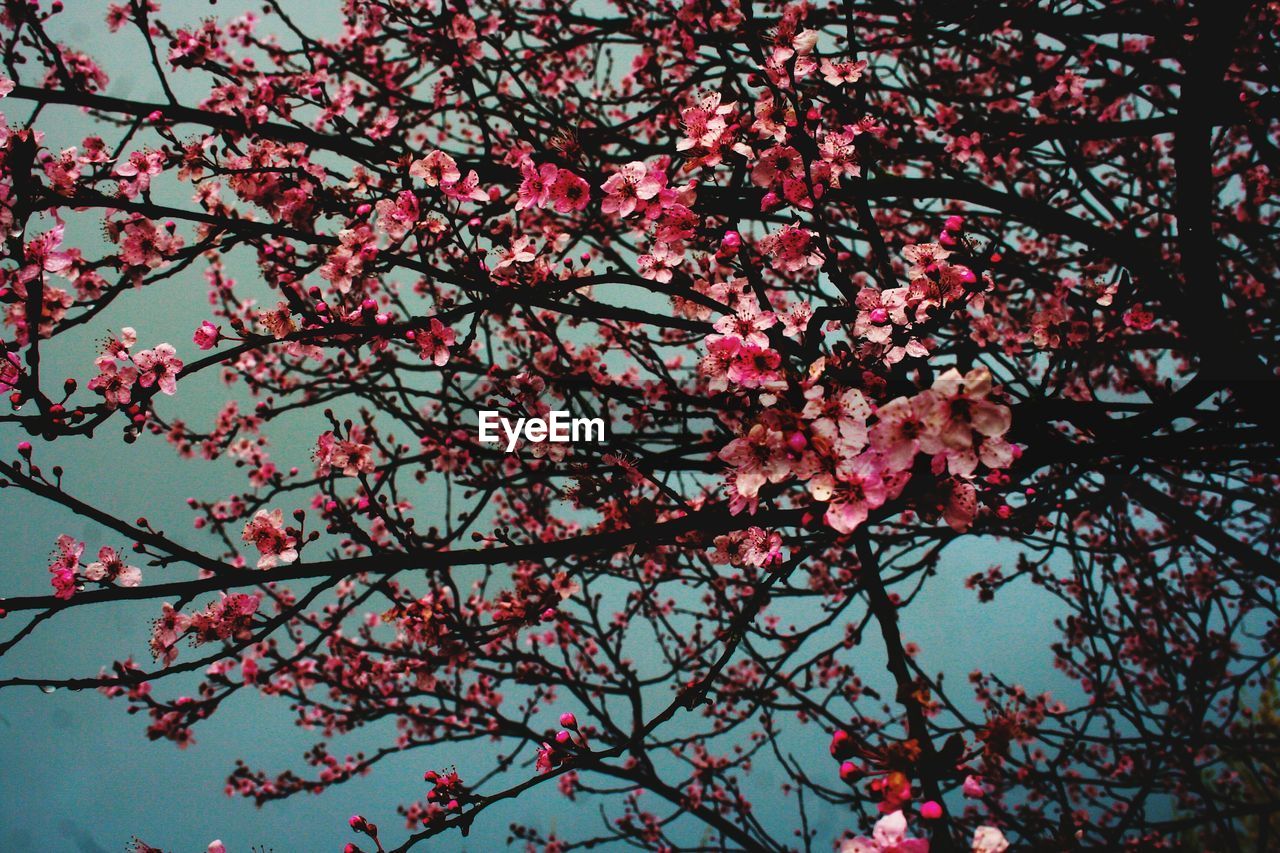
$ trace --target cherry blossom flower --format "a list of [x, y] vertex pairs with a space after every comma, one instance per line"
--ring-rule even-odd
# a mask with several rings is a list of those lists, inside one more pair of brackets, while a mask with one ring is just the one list
[[297, 327], [292, 316], [292, 310], [287, 302], [280, 301], [275, 308], [262, 310], [258, 316], [258, 322], [264, 328], [277, 340], [282, 340], [295, 331]]
[[874, 453], [866, 453], [848, 460], [842, 460], [835, 476], [823, 473], [808, 481], [808, 489], [816, 501], [829, 503], [823, 519], [839, 533], [850, 533], [866, 521], [869, 511], [883, 505], [888, 495], [888, 490], [882, 477], [882, 468], [878, 458]]
[[502, 270], [515, 263], [528, 263], [534, 261], [537, 257], [537, 253], [533, 249], [532, 241], [529, 237], [521, 235], [512, 242], [511, 246], [502, 250], [499, 261], [494, 265], [494, 270]]
[[821, 62], [821, 71], [826, 82], [833, 86], [839, 86], [856, 83], [860, 80], [868, 64], [866, 60], [850, 61], [837, 61], [824, 58]]
[[606, 193], [601, 205], [604, 213], [615, 213], [624, 218], [632, 214], [643, 201], [654, 198], [663, 187], [657, 175], [649, 170], [644, 162], [634, 161], [621, 166], [619, 170], [609, 177], [600, 188]]
[[871, 443], [881, 455], [887, 468], [894, 471], [904, 471], [910, 468], [916, 454], [920, 449], [920, 439], [926, 430], [926, 419], [930, 417], [936, 408], [937, 402], [934, 393], [927, 390], [911, 397], [897, 397], [879, 408], [877, 422], [870, 430]]
[[812, 421], [813, 432], [833, 445], [837, 445], [841, 454], [856, 455], [866, 446], [868, 437], [867, 422], [872, 409], [859, 389], [847, 389], [836, 395], [829, 396], [822, 385], [813, 385], [805, 391], [806, 404], [801, 414], [806, 419]]
[[1009, 843], [1002, 832], [996, 827], [985, 825], [979, 827], [975, 830], [971, 846], [972, 853], [1002, 853], [1010, 847]]
[[380, 199], [376, 206], [378, 221], [377, 227], [393, 241], [400, 241], [416, 227], [420, 216], [420, 208], [416, 194], [408, 189], [398, 193], [394, 199]]
[[352, 477], [374, 472], [373, 449], [370, 445], [350, 440], [336, 438], [332, 431], [326, 431], [319, 437], [314, 455], [317, 463], [318, 472], [322, 477], [332, 469], [340, 470], [344, 476]]
[[135, 151], [130, 154], [128, 158], [117, 166], [115, 174], [128, 180], [120, 181], [120, 191], [128, 198], [133, 198], [149, 189], [152, 177], [161, 173], [164, 163], [164, 155], [156, 151]]
[[194, 333], [193, 340], [199, 349], [204, 350], [208, 350], [214, 348], [221, 339], [221, 327], [205, 319]]
[[166, 665], [171, 664], [177, 657], [176, 643], [186, 631], [190, 621], [188, 617], [177, 610], [168, 602], [163, 602], [161, 616], [153, 622], [150, 640], [150, 648], [154, 657]]
[[751, 172], [751, 181], [759, 186], [768, 187], [783, 178], [801, 178], [804, 173], [804, 163], [798, 151], [789, 145], [774, 145], [758, 156]]
[[818, 246], [814, 235], [805, 228], [795, 225], [787, 225], [777, 232], [766, 235], [758, 243], [760, 249], [769, 256], [775, 269], [784, 272], [797, 272], [810, 267], [821, 266], [824, 261], [824, 257]]
[[142, 577], [140, 569], [125, 564], [121, 555], [110, 547], [104, 546], [98, 551], [98, 559], [85, 567], [83, 574], [89, 580], [107, 583], [114, 582], [121, 586], [128, 587], [135, 587], [140, 585]]
[[153, 349], [143, 350], [134, 355], [133, 360], [138, 370], [138, 384], [145, 388], [157, 385], [164, 394], [172, 396], [176, 393], [176, 382], [178, 373], [183, 369], [183, 363], [177, 356], [173, 346], [163, 342]]
[[17, 353], [10, 350], [3, 350], [3, 356], [0, 360], [0, 392], [7, 392], [15, 388], [21, 380], [23, 373], [22, 363]]
[[258, 510], [254, 517], [246, 525], [242, 535], [242, 541], [253, 543], [260, 555], [257, 565], [258, 569], [269, 569], [280, 563], [288, 564], [297, 560], [296, 540], [284, 528], [282, 510]]
[[911, 838], [907, 837], [907, 820], [902, 811], [898, 810], [881, 817], [874, 826], [872, 838], [862, 836], [844, 841], [840, 847], [840, 853], [928, 853], [930, 843], [925, 839]]
[[80, 566], [80, 559], [86, 544], [62, 533], [57, 539], [55, 551], [55, 558], [49, 567], [55, 597], [65, 600], [70, 598], [76, 593], [76, 573]]
[[737, 493], [748, 498], [754, 498], [766, 482], [778, 483], [788, 478], [791, 474], [783, 449], [783, 437], [780, 431], [769, 428], [762, 424], [755, 424], [744, 437], [735, 438], [717, 454], [721, 460], [734, 467], [736, 476], [735, 485]]
[[684, 108], [680, 113], [685, 134], [676, 142], [676, 150], [683, 151], [697, 147], [712, 149], [718, 146], [727, 128], [727, 117], [733, 113], [737, 105], [733, 102], [722, 104], [720, 92], [712, 92], [702, 97], [695, 106]]
[[88, 381], [87, 387], [102, 394], [108, 407], [113, 408], [127, 404], [131, 401], [132, 387], [138, 380], [138, 370], [131, 365], [121, 365], [109, 355], [102, 355], [94, 362], [100, 373]]
[[449, 361], [451, 348], [455, 341], [455, 334], [453, 330], [445, 326], [437, 318], [431, 318], [428, 328], [415, 330], [414, 340], [419, 352], [419, 358], [423, 360], [429, 360], [437, 366], [443, 366]]
[[519, 210], [546, 206], [551, 199], [551, 186], [555, 181], [559, 170], [554, 164], [545, 163], [537, 167], [530, 158], [524, 157], [520, 163], [522, 180], [517, 192], [517, 202], [514, 209]]
[[429, 187], [434, 187], [456, 183], [462, 176], [455, 160], [447, 154], [438, 150], [433, 150], [424, 157], [412, 162], [409, 168], [409, 174], [413, 177], [421, 178]]

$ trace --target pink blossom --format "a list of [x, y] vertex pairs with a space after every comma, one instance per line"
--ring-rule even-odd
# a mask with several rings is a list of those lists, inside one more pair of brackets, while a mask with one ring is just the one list
[[494, 269], [499, 270], [505, 269], [514, 263], [528, 263], [534, 261], [538, 255], [532, 248], [532, 242], [529, 237], [522, 235], [514, 240], [510, 247], [502, 250], [499, 261], [495, 264]]
[[76, 573], [80, 565], [80, 557], [84, 550], [85, 544], [63, 533], [57, 538], [54, 559], [49, 568], [55, 597], [64, 600], [70, 599], [76, 593]]
[[450, 359], [450, 349], [454, 344], [456, 335], [453, 330], [445, 326], [437, 318], [431, 318], [429, 327], [416, 330], [414, 339], [419, 352], [419, 358], [423, 360], [429, 360], [437, 366], [444, 366]]
[[257, 565], [258, 569], [270, 569], [278, 563], [291, 563], [297, 560], [296, 540], [284, 528], [282, 511], [277, 509], [272, 511], [258, 510], [252, 520], [247, 523], [242, 535], [242, 541], [254, 543], [260, 555]]
[[971, 846], [972, 853], [1003, 853], [1010, 846], [1002, 831], [993, 826], [985, 825], [977, 828], [974, 833]]
[[175, 348], [167, 343], [161, 343], [153, 349], [140, 351], [132, 358], [138, 369], [138, 384], [145, 388], [156, 384], [164, 394], [172, 396], [176, 393], [176, 381], [178, 373], [183, 369], [183, 362], [177, 358]]
[[447, 154], [438, 150], [433, 150], [424, 157], [412, 162], [409, 168], [409, 175], [420, 178], [430, 187], [456, 183], [462, 176], [455, 160]]
[[527, 157], [521, 161], [522, 181], [517, 191], [517, 203], [514, 208], [518, 210], [529, 208], [543, 207], [549, 202], [551, 187], [555, 181], [559, 170], [554, 164], [548, 163], [537, 166]]
[[775, 145], [760, 155], [751, 171], [751, 181], [760, 187], [769, 187], [781, 178], [801, 178], [804, 174], [804, 163], [799, 153], [795, 148], [785, 145]]
[[327, 474], [331, 468], [340, 470], [345, 476], [354, 477], [364, 473], [372, 473], [374, 469], [373, 450], [370, 445], [349, 440], [337, 439], [332, 431], [327, 431], [320, 436], [314, 455], [321, 475]]
[[380, 199], [376, 206], [378, 228], [385, 233], [393, 241], [399, 241], [412, 231], [419, 219], [420, 211], [417, 195], [413, 191], [405, 190], [398, 193], [394, 199]]
[[882, 477], [882, 469], [877, 456], [873, 453], [865, 453], [852, 459], [841, 460], [835, 476], [828, 474], [821, 474], [809, 480], [808, 489], [816, 501], [829, 503], [824, 518], [829, 526], [841, 533], [850, 533], [866, 521], [869, 511], [883, 505], [889, 493]]
[[130, 154], [127, 160], [117, 166], [115, 174], [121, 177], [133, 179], [119, 182], [121, 191], [127, 198], [133, 198], [149, 189], [151, 178], [162, 171], [164, 163], [164, 155], [157, 151], [135, 151]]
[[781, 431], [770, 429], [762, 424], [755, 424], [746, 435], [735, 439], [719, 451], [719, 458], [735, 468], [735, 484], [737, 493], [746, 498], [754, 498], [766, 482], [778, 483], [792, 476], [783, 447], [783, 439]]
[[487, 201], [489, 197], [487, 192], [479, 187], [479, 181], [478, 174], [472, 169], [463, 179], [456, 182], [441, 183], [441, 190], [448, 197], [461, 201], [469, 200], [474, 201]]
[[839, 853], [928, 853], [929, 843], [926, 839], [910, 838], [906, 837], [907, 821], [903, 811], [899, 810], [885, 815], [878, 820], [873, 829], [873, 836], [869, 838], [862, 836], [842, 842]]
[[786, 225], [778, 232], [766, 235], [759, 242], [759, 248], [771, 257], [774, 268], [787, 272], [797, 272], [811, 266], [821, 266], [824, 261], [824, 257], [813, 234], [806, 229], [796, 225]]
[[878, 421], [870, 430], [872, 445], [881, 455], [888, 470], [903, 471], [910, 469], [915, 456], [920, 449], [920, 438], [927, 428], [925, 421], [936, 406], [935, 396], [930, 390], [911, 397], [899, 397], [882, 406], [877, 413]]
[[606, 193], [602, 203], [602, 210], [606, 213], [616, 213], [625, 218], [635, 211], [642, 201], [651, 199], [659, 193], [663, 187], [663, 180], [659, 179], [657, 173], [650, 172], [644, 162], [634, 161], [624, 165], [606, 180], [601, 189]]
[[221, 334], [220, 327], [205, 319], [194, 333], [193, 340], [199, 349], [204, 350], [208, 350], [214, 348], [221, 339]]
[[3, 357], [0, 361], [0, 392], [7, 392], [15, 388], [21, 379], [23, 371], [21, 361], [17, 353], [10, 350], [4, 350]]
[[850, 61], [837, 61], [829, 59], [822, 59], [820, 67], [825, 80], [831, 86], [838, 86], [855, 83], [859, 81], [868, 64], [866, 60]]
[[142, 577], [140, 569], [125, 564], [121, 555], [109, 547], [103, 545], [98, 554], [98, 560], [85, 566], [84, 575], [87, 579], [107, 583], [115, 582], [124, 587], [135, 587], [140, 585]]
[[163, 602], [161, 616], [152, 623], [152, 632], [149, 644], [154, 657], [167, 665], [171, 664], [177, 657], [176, 645], [180, 637], [186, 632], [190, 621], [188, 617], [177, 610], [168, 602]]
[[963, 784], [962, 791], [965, 796], [971, 798], [982, 798], [986, 793], [980, 776], [970, 774], [966, 776]]
[[257, 321], [264, 328], [277, 340], [282, 340], [295, 331], [297, 327], [292, 316], [292, 310], [287, 302], [280, 301], [274, 309], [265, 309], [259, 313]]
[[727, 127], [726, 116], [732, 113], [736, 105], [732, 102], [725, 104], [720, 104], [721, 96], [719, 92], [712, 92], [702, 97], [695, 106], [686, 108], [681, 112], [681, 118], [684, 128], [684, 134], [676, 145], [677, 150], [682, 151], [697, 147], [711, 149], [718, 145]]
[[565, 213], [583, 210], [590, 201], [590, 186], [584, 179], [568, 170], [560, 169], [549, 190], [549, 195], [556, 212]]
[[744, 343], [757, 347], [768, 347], [770, 342], [766, 330], [775, 325], [776, 317], [772, 311], [761, 311], [757, 302], [753, 299], [741, 299], [737, 304], [735, 313], [726, 315], [716, 321], [713, 328], [722, 336], [736, 338]]
[[944, 519], [950, 527], [958, 532], [964, 532], [971, 527], [977, 512], [977, 497], [975, 487], [969, 482], [962, 479], [948, 479], [941, 484], [943, 499], [942, 513]]
[[866, 423], [871, 414], [871, 408], [859, 389], [846, 389], [838, 394], [829, 396], [822, 385], [814, 385], [805, 391], [806, 403], [801, 416], [812, 422], [813, 432], [838, 448], [842, 454], [856, 454], [866, 446], [868, 435]]
[[88, 388], [102, 394], [108, 407], [112, 408], [130, 403], [132, 387], [138, 379], [138, 371], [131, 365], [120, 366], [110, 355], [103, 355], [94, 361], [100, 372], [87, 383]]

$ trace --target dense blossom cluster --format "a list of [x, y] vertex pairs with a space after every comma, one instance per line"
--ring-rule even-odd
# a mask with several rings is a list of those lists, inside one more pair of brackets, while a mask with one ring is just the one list
[[[83, 517], [127, 548], [58, 535], [48, 572], [6, 581], [0, 656], [66, 608], [149, 601], [153, 672], [124, 657], [95, 678], [13, 677], [0, 686], [95, 686], [147, 717], [147, 737], [189, 745], [199, 724], [241, 691], [276, 699], [318, 740], [299, 771], [233, 766], [225, 790], [258, 803], [338, 788], [391, 756], [424, 748], [465, 765], [406, 782], [398, 827], [353, 815], [346, 849], [408, 849], [444, 832], [499, 825], [503, 804], [533, 788], [600, 804], [601, 826], [510, 826], [531, 851], [625, 842], [653, 849], [908, 851], [1166, 847], [1267, 833], [1278, 794], [1274, 722], [1254, 706], [1280, 652], [1275, 335], [1280, 198], [1274, 4], [1084, 3], [1071, 8], [715, 1], [598, 4], [341, 2], [337, 33], [312, 33], [277, 0], [242, 15], [190, 18], [153, 0], [110, 4], [106, 27], [151, 62], [157, 100], [118, 98], [105, 66], [70, 42], [61, 3], [9, 2], [0, 13], [6, 60], [0, 75], [0, 381], [19, 458], [0, 461], [0, 484]], [[152, 457], [205, 462], [184, 534], [174, 508], [138, 506], [159, 523], [118, 512], [147, 493], [93, 496], [62, 449], [91, 442], [100, 465], [118, 436]], [[477, 409], [516, 419], [564, 410], [610, 423], [604, 445], [518, 442], [512, 452], [477, 438]], [[1058, 634], [1030, 680], [1003, 672], [1030, 609]], [[150, 299], [173, 292], [190, 338], [164, 343]], [[938, 647], [939, 600], [973, 627]], [[940, 653], [971, 654], [963, 679], [929, 668]], [[386, 745], [350, 755], [337, 745], [358, 728]]]

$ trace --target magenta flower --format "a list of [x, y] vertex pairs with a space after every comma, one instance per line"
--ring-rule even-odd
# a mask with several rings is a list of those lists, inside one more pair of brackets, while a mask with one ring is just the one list
[[283, 514], [281, 510], [259, 510], [251, 520], [247, 523], [242, 535], [242, 541], [253, 543], [260, 555], [257, 565], [258, 569], [269, 569], [280, 563], [288, 564], [297, 560], [296, 540], [286, 532], [283, 522]]
[[175, 350], [171, 344], [163, 343], [153, 349], [140, 351], [134, 356], [133, 360], [138, 369], [138, 384], [145, 388], [156, 384], [164, 394], [172, 396], [176, 393], [176, 382], [178, 374], [183, 369], [183, 362], [177, 358]]
[[199, 349], [204, 350], [209, 350], [216, 346], [221, 339], [220, 327], [205, 319], [194, 333], [193, 340]]

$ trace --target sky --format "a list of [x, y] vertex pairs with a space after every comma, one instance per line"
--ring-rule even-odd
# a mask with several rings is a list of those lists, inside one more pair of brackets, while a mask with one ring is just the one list
[[[471, 760], [484, 744], [442, 745], [381, 763], [372, 774], [317, 796], [298, 797], [256, 809], [251, 802], [223, 794], [224, 779], [238, 757], [271, 772], [296, 767], [316, 737], [295, 727], [286, 703], [242, 691], [196, 730], [196, 743], [185, 750], [145, 739], [145, 718], [127, 715], [124, 700], [109, 701], [94, 691], [45, 693], [35, 688], [0, 689], [0, 851], [120, 851], [134, 835], [174, 853], [200, 850], [219, 837], [231, 853], [247, 853], [254, 845], [278, 851], [338, 851], [351, 836], [346, 818], [357, 811], [380, 823], [391, 840], [404, 838], [394, 806], [423, 795], [422, 770]], [[919, 644], [925, 669], [961, 678], [978, 665], [1005, 673], [1033, 691], [1064, 686], [1049, 664], [1054, 604], [1031, 586], [1005, 590], [994, 605], [979, 605], [963, 578], [1013, 554], [998, 542], [968, 537], [947, 552], [941, 571], [905, 616], [905, 639]], [[36, 458], [43, 467], [64, 466], [69, 490], [128, 519], [141, 514], [187, 543], [199, 543], [183, 500], [190, 494], [228, 494], [242, 488], [243, 475], [227, 464], [180, 460], [163, 441], [146, 437], [128, 446], [106, 429], [99, 440], [63, 439], [50, 446], [36, 440]], [[33, 637], [0, 661], [0, 676], [84, 676], [127, 654], [149, 662], [146, 642], [156, 601], [73, 609], [40, 627]], [[190, 338], [205, 300], [205, 282], [196, 266], [138, 299], [124, 299], [46, 353], [48, 376], [90, 377], [98, 341], [127, 324], [138, 328], [140, 347], [170, 340], [184, 359], [196, 354]], [[0, 490], [0, 517], [9, 533], [0, 586], [4, 595], [47, 594], [49, 552], [61, 532], [97, 544], [127, 545], [116, 535], [15, 489]], [[101, 61], [112, 78], [107, 94], [151, 100], [161, 97], [137, 33], [108, 34], [103, 22], [107, 3], [76, 0], [61, 17], [57, 34]], [[600, 826], [595, 801], [572, 803], [547, 786], [485, 813], [468, 838], [449, 835], [431, 845], [434, 850], [491, 850], [504, 848], [510, 821], [534, 823], [548, 830]], [[205, 424], [227, 394], [210, 373], [185, 382], [168, 410]], [[51, 150], [74, 145], [95, 128], [87, 116], [69, 108], [48, 110], [39, 122]], [[313, 424], [274, 433], [273, 457], [282, 468], [307, 465], [315, 434]], [[167, 21], [194, 21], [210, 13], [227, 18], [252, 4], [168, 3], [162, 8]], [[795, 803], [770, 794], [780, 780], [763, 775], [752, 783], [763, 823], [791, 815]], [[884, 685], [883, 658], [874, 637], [853, 653], [869, 684]], [[822, 847], [851, 824], [848, 815], [829, 810], [815, 817]], [[68, 225], [68, 245], [99, 244], [98, 223], [82, 216]], [[819, 731], [805, 727], [814, 738], [796, 748], [835, 774]], [[345, 739], [347, 752], [386, 742], [385, 728]], [[0, 425], [0, 454], [12, 459], [20, 433]], [[7, 99], [0, 106], [12, 126], [26, 121], [26, 108]], [[285, 7], [307, 8], [309, 20], [323, 32], [324, 11], [300, 0]], [[253, 268], [231, 258], [231, 276], [251, 281]], [[200, 90], [179, 85], [179, 97], [190, 101]], [[17, 620], [0, 623], [0, 638], [8, 638]]]

